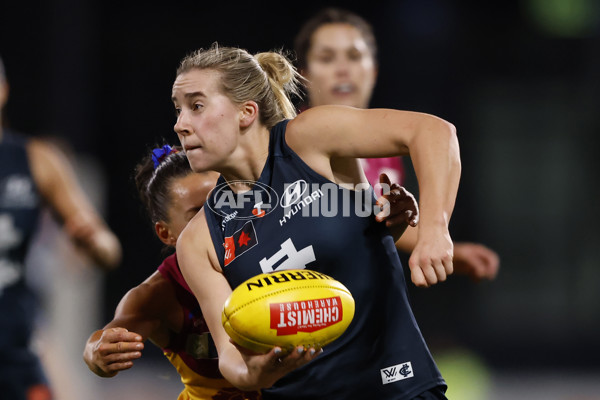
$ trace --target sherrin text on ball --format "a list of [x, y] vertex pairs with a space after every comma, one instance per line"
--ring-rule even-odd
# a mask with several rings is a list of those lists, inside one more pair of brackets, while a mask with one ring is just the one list
[[299, 346], [320, 348], [330, 343], [343, 334], [350, 324], [354, 316], [355, 306], [351, 293], [343, 284], [331, 277], [316, 271], [304, 269], [294, 269], [262, 274], [252, 277], [235, 288], [225, 303], [222, 315], [222, 323], [226, 331], [235, 343], [258, 353], [266, 353], [277, 345], [285, 352]]

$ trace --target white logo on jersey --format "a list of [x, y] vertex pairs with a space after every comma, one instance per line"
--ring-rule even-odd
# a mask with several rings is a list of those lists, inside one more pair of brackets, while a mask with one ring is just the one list
[[22, 234], [19, 230], [15, 225], [12, 216], [8, 214], [0, 214], [0, 254], [14, 247], [20, 243], [22, 239]]
[[222, 231], [224, 231], [227, 223], [236, 217], [238, 213], [238, 211], [234, 211], [233, 213], [226, 215], [224, 219], [222, 220], [221, 227]]
[[380, 371], [382, 379], [382, 383], [385, 385], [393, 382], [410, 378], [414, 377], [414, 373], [411, 362], [410, 361], [402, 363], [396, 365], [381, 369]]
[[38, 200], [31, 178], [25, 175], [13, 175], [8, 177], [5, 181], [0, 182], [0, 206], [11, 208], [33, 208], [37, 206]]
[[[237, 180], [219, 184], [212, 189], [209, 195], [213, 200], [206, 203], [209, 210], [216, 214], [226, 218], [241, 220], [260, 218], [273, 211], [277, 206], [279, 202], [279, 198], [276, 192], [269, 186], [259, 182], [244, 180]], [[264, 213], [253, 213], [254, 208], [248, 210], [246, 206], [250, 204], [260, 204], [260, 209]], [[233, 190], [236, 186], [241, 190], [237, 192]]]
[[22, 274], [21, 270], [20, 265], [15, 263], [11, 260], [0, 258], [0, 297], [5, 287], [9, 287], [20, 279]]
[[[283, 218], [279, 220], [280, 226], [282, 226], [301, 210], [303, 216], [310, 216], [311, 214], [308, 206], [316, 200], [323, 196], [323, 192], [319, 189], [317, 189], [299, 200], [294, 204], [292, 206], [283, 208]], [[313, 204], [313, 211], [315, 216], [318, 216], [319, 205], [318, 202], [315, 204]], [[327, 216], [332, 216], [330, 215], [324, 215]]]
[[287, 208], [301, 200], [302, 196], [307, 189], [308, 185], [305, 180], [300, 179], [287, 186], [284, 191], [281, 199], [280, 204], [283, 208]]
[[[280, 245], [281, 249], [268, 259], [265, 256], [259, 263], [263, 273], [269, 273], [276, 270], [297, 269], [305, 269], [308, 263], [315, 261], [316, 259], [312, 245], [310, 245], [298, 251], [294, 245], [291, 238], [289, 238]], [[284, 261], [277, 265], [282, 259]], [[273, 268], [276, 264], [277, 266]]]

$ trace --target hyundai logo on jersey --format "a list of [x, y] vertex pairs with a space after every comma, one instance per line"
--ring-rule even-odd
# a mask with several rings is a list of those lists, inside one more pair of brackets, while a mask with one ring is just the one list
[[297, 203], [302, 199], [302, 195], [307, 191], [308, 185], [305, 180], [298, 180], [286, 186], [281, 198], [280, 205], [284, 208], [289, 207]]

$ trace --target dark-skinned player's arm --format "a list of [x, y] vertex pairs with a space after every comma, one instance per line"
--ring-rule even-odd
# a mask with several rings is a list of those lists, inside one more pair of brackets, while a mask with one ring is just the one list
[[169, 329], [176, 329], [177, 319], [181, 319], [179, 324], [183, 324], [181, 308], [176, 299], [174, 290], [171, 283], [162, 277], [160, 272], [156, 272], [140, 285], [130, 290], [121, 300], [115, 312], [114, 318], [102, 329], [93, 332], [86, 343], [83, 356], [84, 360], [92, 372], [101, 377], [112, 377], [121, 371], [131, 368], [135, 359], [141, 358], [141, 352], [144, 348], [144, 340], [149, 339], [159, 347], [168, 345]]

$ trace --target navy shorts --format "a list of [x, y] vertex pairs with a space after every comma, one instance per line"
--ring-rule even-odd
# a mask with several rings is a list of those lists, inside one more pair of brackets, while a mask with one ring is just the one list
[[442, 386], [438, 386], [424, 392], [417, 396], [412, 399], [413, 400], [448, 400], [446, 396], [445, 397], [446, 387]]

